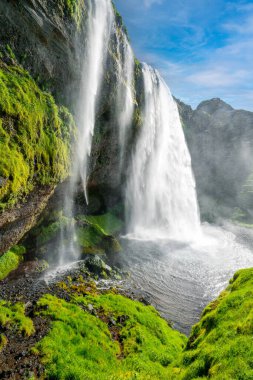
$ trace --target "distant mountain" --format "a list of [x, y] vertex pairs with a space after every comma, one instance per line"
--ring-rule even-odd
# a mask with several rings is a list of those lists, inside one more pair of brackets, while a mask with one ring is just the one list
[[195, 110], [181, 101], [177, 100], [179, 110], [189, 148], [191, 153], [193, 170], [195, 175], [202, 219], [212, 221], [220, 217], [233, 217], [245, 221], [251, 221], [253, 214], [253, 176], [251, 177], [253, 170], [253, 112], [242, 110], [235, 110], [228, 104], [218, 98], [213, 99], [201, 102]]

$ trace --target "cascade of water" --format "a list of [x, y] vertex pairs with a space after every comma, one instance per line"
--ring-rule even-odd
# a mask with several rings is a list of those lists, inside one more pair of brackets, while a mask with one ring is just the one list
[[126, 194], [126, 208], [128, 215], [129, 234], [141, 239], [168, 238], [186, 240], [190, 240], [200, 232], [200, 225], [194, 178], [191, 167], [191, 160], [185, 140], [176, 103], [164, 81], [156, 71], [144, 63], [143, 68], [144, 89], [143, 126], [137, 141], [132, 160]]
[[82, 78], [80, 99], [79, 106], [79, 131], [77, 149], [76, 166], [73, 179], [75, 183], [81, 175], [81, 177], [87, 203], [88, 201], [86, 187], [87, 179], [88, 159], [91, 153], [92, 139], [95, 125], [96, 107], [99, 96], [104, 70], [104, 65], [107, 55], [109, 42], [112, 30], [114, 18], [114, 12], [112, 6], [111, 0], [91, 0], [89, 8], [88, 17], [87, 44], [86, 44]]
[[117, 94], [116, 107], [117, 121], [119, 132], [120, 154], [120, 167], [122, 170], [122, 165], [124, 158], [128, 133], [132, 123], [134, 108], [134, 86], [133, 82], [134, 78], [134, 55], [131, 47], [125, 34], [120, 31], [117, 35], [117, 46], [118, 66], [118, 79]]
[[72, 167], [72, 174], [70, 184], [65, 195], [64, 213], [67, 217], [69, 221], [62, 226], [61, 231], [61, 241], [59, 247], [59, 262], [61, 264], [79, 257], [79, 250], [76, 242], [75, 223], [73, 219], [74, 211], [74, 198], [77, 185], [81, 179], [87, 204], [88, 200], [86, 188], [87, 180], [88, 161], [91, 152], [92, 142], [92, 137], [94, 132], [97, 103], [99, 99], [101, 87], [108, 50], [108, 46], [113, 27], [114, 13], [111, 0], [90, 0], [87, 5], [88, 7], [85, 53], [83, 59], [83, 64], [77, 115], [78, 117], [78, 130], [77, 143], [75, 149], [75, 154]]

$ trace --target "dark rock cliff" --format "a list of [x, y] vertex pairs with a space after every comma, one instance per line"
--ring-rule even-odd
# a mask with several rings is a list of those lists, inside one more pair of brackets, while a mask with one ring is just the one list
[[250, 176], [253, 170], [253, 113], [242, 110], [235, 110], [220, 99], [215, 98], [200, 103], [196, 110], [192, 110], [190, 106], [178, 101], [179, 109], [192, 159], [193, 170], [196, 178], [197, 189], [201, 212], [203, 218], [211, 221], [219, 217], [232, 217], [239, 207], [248, 219], [252, 213], [252, 189]]

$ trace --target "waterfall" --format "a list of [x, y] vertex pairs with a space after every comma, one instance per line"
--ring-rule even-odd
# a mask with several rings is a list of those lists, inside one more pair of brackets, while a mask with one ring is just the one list
[[[194, 234], [199, 227], [198, 210], [196, 198], [194, 181], [191, 171], [191, 161], [185, 142], [176, 106], [164, 82], [156, 71], [144, 64], [143, 71], [145, 100], [143, 110], [143, 127], [138, 137], [135, 152], [132, 158], [131, 168], [127, 185], [127, 199], [126, 204], [129, 211], [129, 232], [142, 237], [159, 234], [184, 239], [189, 231]], [[115, 66], [115, 113], [114, 117], [118, 128], [120, 171], [123, 171], [123, 163], [126, 162], [129, 133], [131, 129], [135, 104], [134, 73], [134, 55], [127, 38], [122, 29], [117, 25], [111, 0], [88, 0], [87, 5], [87, 11], [86, 34], [80, 90], [77, 105], [77, 119], [78, 129], [77, 142], [74, 147], [73, 163], [70, 184], [65, 193], [64, 212], [59, 249], [59, 259], [60, 265], [80, 258], [80, 250], [77, 239], [75, 215], [75, 196], [81, 181], [87, 205], [88, 203], [87, 186], [89, 162], [92, 146], [92, 141], [96, 120], [97, 109], [100, 98], [102, 84], [107, 72], [108, 53]]]
[[121, 31], [116, 34], [117, 40], [118, 71], [117, 99], [116, 102], [116, 108], [117, 122], [119, 133], [120, 155], [120, 170], [122, 170], [122, 166], [126, 151], [126, 146], [127, 140], [132, 123], [134, 108], [134, 55], [126, 35]]
[[198, 207], [195, 188], [195, 183], [191, 167], [191, 159], [184, 137], [177, 106], [167, 86], [157, 71], [143, 63], [144, 96], [143, 117], [143, 127], [138, 137], [130, 168], [126, 194], [126, 208], [128, 215], [128, 232], [135, 237], [144, 239], [167, 238], [183, 240], [190, 240], [200, 233], [200, 225]]
[[88, 203], [87, 190], [86, 192], [87, 177], [88, 161], [91, 151], [93, 134], [95, 125], [96, 107], [99, 97], [104, 71], [104, 66], [108, 51], [108, 46], [112, 31], [114, 16], [114, 12], [112, 7], [111, 0], [92, 0], [89, 2], [87, 40], [85, 51], [85, 56], [83, 62], [81, 90], [78, 117], [79, 131], [77, 148], [76, 167], [74, 173], [74, 183], [81, 177], [87, 203]]
[[77, 113], [78, 134], [77, 139], [77, 143], [74, 149], [74, 154], [70, 184], [65, 194], [64, 209], [64, 215], [68, 217], [69, 222], [62, 225], [61, 230], [61, 237], [59, 247], [59, 263], [61, 264], [79, 258], [80, 254], [76, 236], [74, 214], [74, 200], [77, 187], [81, 178], [81, 180], [86, 201], [88, 204], [87, 188], [86, 190], [89, 159], [91, 152], [92, 140], [95, 124], [97, 104], [99, 100], [101, 87], [111, 34], [113, 29], [113, 23], [115, 19], [111, 0], [90, 0], [87, 4], [88, 9], [85, 48], [83, 60], [82, 75], [80, 86], [80, 93], [78, 98]]

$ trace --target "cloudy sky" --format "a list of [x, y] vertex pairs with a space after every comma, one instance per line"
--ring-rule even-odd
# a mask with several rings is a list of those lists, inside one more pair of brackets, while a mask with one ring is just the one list
[[122, 15], [128, 30], [133, 48], [138, 58], [158, 68], [166, 80], [174, 95], [195, 108], [203, 100], [215, 97], [220, 97], [235, 108], [241, 108], [253, 111], [253, 1], [233, 0], [229, 1], [223, 0], [115, 0], [115, 4]]

